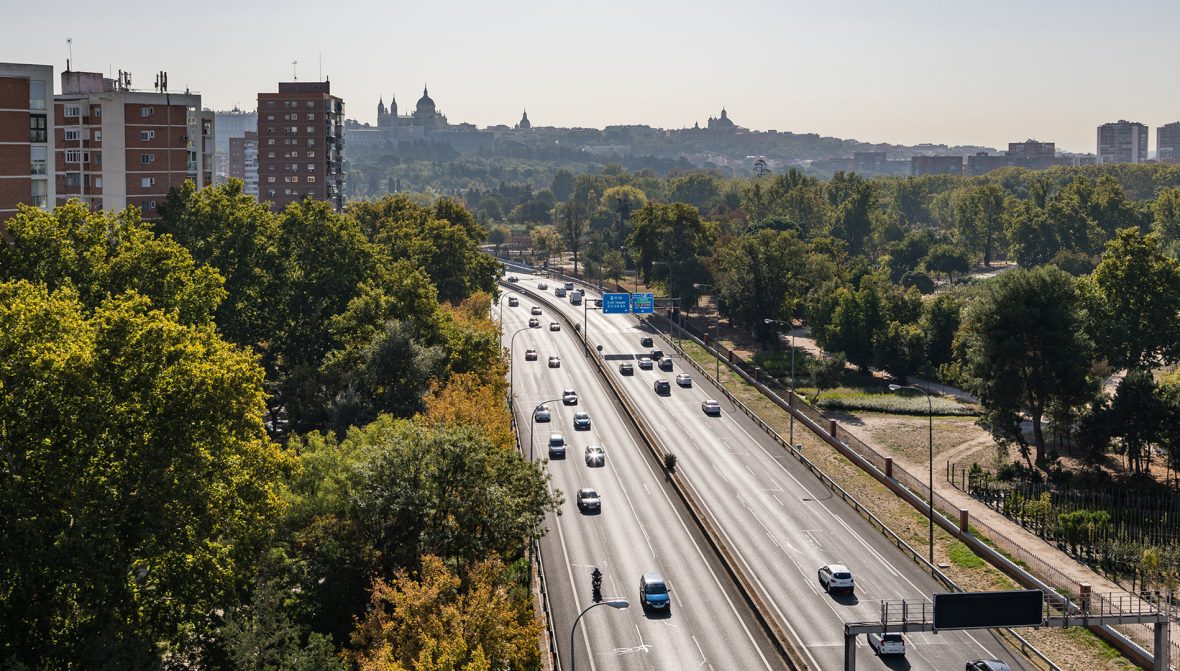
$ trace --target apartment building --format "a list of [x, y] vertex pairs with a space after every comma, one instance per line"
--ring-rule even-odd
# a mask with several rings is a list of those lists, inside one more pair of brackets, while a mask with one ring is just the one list
[[918, 176], [941, 174], [950, 174], [959, 175], [963, 174], [964, 160], [962, 156], [912, 156], [911, 161], [911, 175]]
[[1157, 128], [1157, 160], [1162, 163], [1180, 163], [1180, 122], [1171, 122]]
[[1118, 163], [1145, 163], [1148, 158], [1148, 127], [1141, 123], [1119, 120], [1118, 122], [1106, 123], [1097, 128], [1097, 164]]
[[247, 132], [257, 133], [257, 113], [252, 111], [244, 111], [235, 106], [232, 110], [214, 112], [215, 121], [214, 130], [216, 138], [215, 149], [215, 164], [214, 179], [215, 183], [223, 183], [231, 174], [230, 140], [235, 139], [241, 139], [246, 137]]
[[330, 82], [279, 82], [277, 93], [259, 93], [257, 103], [258, 125], [258, 166], [260, 198], [271, 202], [274, 209], [281, 209], [290, 203], [309, 198], [327, 201], [338, 211], [343, 211], [345, 170], [343, 166], [344, 128], [344, 101], [330, 94]]
[[145, 219], [159, 218], [158, 206], [173, 188], [180, 188], [186, 180], [192, 180], [199, 188], [212, 183], [214, 140], [213, 113], [201, 110], [201, 96], [193, 93], [173, 93], [166, 90], [166, 84], [151, 92], [130, 89], [130, 76], [123, 72], [117, 80], [104, 77], [101, 73], [68, 71], [61, 73], [61, 93], [54, 98], [55, 165], [56, 200], [59, 204], [75, 197], [96, 210], [119, 211], [130, 205], [141, 208]]
[[227, 176], [244, 181], [244, 193], [257, 197], [259, 193], [258, 166], [258, 133], [251, 131], [246, 131], [243, 137], [230, 138], [228, 142], [228, 169]]
[[55, 203], [55, 184], [51, 176], [51, 158], [54, 152], [53, 118], [51, 113], [53, 77], [53, 67], [49, 65], [0, 63], [0, 232], [3, 232], [3, 221], [15, 214], [20, 203], [48, 209]]

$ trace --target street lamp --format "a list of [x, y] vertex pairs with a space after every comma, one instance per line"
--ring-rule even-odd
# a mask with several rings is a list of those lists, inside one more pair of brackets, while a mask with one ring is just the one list
[[571, 671], [575, 671], [576, 664], [575, 643], [575, 632], [578, 624], [583, 615], [592, 609], [599, 606], [609, 606], [616, 609], [625, 609], [629, 607], [629, 601], [622, 599], [614, 599], [591, 604], [581, 612], [575, 620], [571, 628], [570, 637], [570, 646], [569, 650], [570, 658], [570, 667]]
[[[795, 335], [793, 323], [780, 320], [768, 319], [764, 319], [765, 324], [787, 325], [790, 329], [791, 333], [791, 372], [790, 397], [790, 408], [794, 408], [796, 378], [795, 371]], [[793, 438], [794, 413], [789, 413], [790, 417], [789, 442], [793, 449], [795, 445]]]
[[928, 495], [929, 543], [929, 562], [933, 567], [934, 563], [933, 550], [934, 546], [933, 535], [934, 521], [933, 500], [933, 455], [932, 402], [929, 390], [913, 385], [904, 385], [890, 384], [889, 389], [895, 392], [901, 389], [913, 389], [926, 394], [928, 405], [928, 448], [929, 452]]
[[510, 390], [509, 403], [510, 407], [514, 405], [514, 375], [515, 369], [513, 352], [515, 352], [513, 348], [515, 337], [521, 333], [529, 330], [532, 328], [527, 326], [515, 332], [510, 338], [509, 356], [510, 374]]
[[[719, 306], [718, 304], [718, 314], [714, 322], [715, 335], [714, 336], [714, 348], [716, 351], [716, 369], [715, 378], [719, 387], [720, 385], [719, 372], [720, 352], [717, 346], [719, 343], [719, 323], [720, 319]], [[713, 289], [713, 285], [705, 283], [694, 283], [693, 286], [695, 289], [708, 288]]]
[[499, 326], [500, 346], [502, 349], [503, 331], [503, 308], [507, 298], [507, 290], [506, 292], [500, 296], [499, 303], [500, 303], [499, 310]]
[[[669, 262], [659, 261], [653, 261], [651, 265], [665, 265], [668, 269], [667, 298], [673, 302], [673, 309], [677, 308], [679, 301], [681, 300], [671, 296], [673, 285], [673, 267]], [[673, 330], [671, 326], [672, 322], [670, 315], [668, 320], [670, 325], [669, 334], [670, 340], [673, 334]], [[677, 345], [679, 345], [679, 338], [677, 333]]]
[[[536, 406], [530, 419], [530, 448], [529, 457], [530, 463], [534, 458], [534, 438], [533, 440], [536, 414], [542, 407], [549, 403], [556, 403], [564, 401], [560, 398], [541, 402]], [[550, 421], [552, 421], [552, 417], [551, 415]]]

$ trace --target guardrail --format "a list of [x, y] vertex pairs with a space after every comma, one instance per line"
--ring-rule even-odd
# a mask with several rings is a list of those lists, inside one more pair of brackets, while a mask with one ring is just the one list
[[601, 378], [605, 380], [614, 397], [636, 429], [644, 443], [692, 518], [740, 591], [756, 617], [787, 664], [792, 671], [821, 671], [810, 667], [801, 651], [803, 643], [794, 639], [787, 630], [772, 617], [767, 601], [756, 587], [756, 582], [737, 559], [740, 555], [727, 544], [706, 509], [688, 489], [688, 485], [675, 474], [664, 468], [664, 456], [668, 451], [658, 436], [610, 372], [600, 353], [590, 347], [584, 333], [573, 327], [573, 321], [561, 310], [553, 310], [550, 298], [538, 294], [530, 289], [513, 284], [501, 283], [536, 301], [545, 303], [570, 329], [589, 351]]

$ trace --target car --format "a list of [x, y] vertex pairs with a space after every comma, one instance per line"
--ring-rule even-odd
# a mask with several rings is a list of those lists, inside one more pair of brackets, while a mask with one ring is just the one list
[[589, 415], [586, 411], [577, 411], [573, 418], [574, 430], [589, 430], [591, 427], [591, 419]]
[[639, 589], [641, 606], [645, 612], [652, 610], [667, 612], [670, 610], [670, 602], [669, 589], [662, 575], [656, 572], [641, 574]]
[[562, 394], [562, 401], [564, 405], [578, 405], [578, 399], [576, 391], [572, 389], [565, 389]]
[[577, 495], [577, 507], [583, 512], [601, 512], [601, 500], [599, 495], [593, 488], [583, 488], [578, 490]]
[[572, 291], [574, 292], [570, 292], [569, 298], [569, 302], [573, 305], [577, 306], [582, 304], [582, 300], [583, 296], [581, 292], [577, 291]]
[[869, 646], [875, 651], [878, 656], [885, 655], [905, 655], [905, 643], [902, 634], [898, 633], [871, 633], [867, 635]]
[[653, 360], [657, 361], [661, 360], [664, 356], [663, 352], [659, 349], [652, 349], [649, 354], [649, 357]]
[[683, 387], [692, 387], [692, 379], [690, 375], [686, 373], [680, 373], [675, 378], [677, 385]]
[[550, 458], [559, 458], [564, 459], [566, 454], [566, 444], [563, 434], [558, 432], [550, 433], [548, 448]]
[[546, 405], [542, 405], [535, 409], [534, 417], [534, 421], [539, 422], [551, 422], [551, 409]]
[[508, 282], [518, 282], [519, 280], [518, 276], [513, 275], [508, 277]]
[[561, 364], [560, 357], [555, 355], [548, 358], [548, 368], [559, 368]]
[[1011, 671], [1011, 667], [1007, 664], [999, 660], [989, 660], [979, 659], [966, 662], [966, 671]]
[[847, 567], [841, 564], [829, 564], [821, 567], [818, 571], [818, 578], [820, 583], [828, 593], [843, 590], [851, 594], [854, 590], [854, 580], [852, 575]]
[[548, 286], [546, 282], [539, 282], [537, 286], [539, 290], [547, 290]]
[[531, 315], [538, 316], [542, 315], [542, 311], [540, 307], [538, 306], [533, 306], [530, 311]]
[[519, 301], [517, 297], [511, 296], [508, 300], [508, 307], [516, 307], [519, 305]]
[[653, 346], [653, 339], [650, 337], [642, 337], [640, 341], [641, 347], [649, 348]]
[[538, 355], [537, 350], [533, 348], [528, 348], [525, 353], [525, 361], [535, 361], [538, 359]]
[[572, 291], [576, 288], [573, 282], [565, 282], [564, 285], [564, 289], [568, 291]]
[[670, 385], [668, 381], [664, 379], [656, 379], [653, 384], [653, 388], [656, 393], [660, 395], [666, 395], [670, 394]]
[[602, 299], [595, 299], [594, 302], [594, 306], [600, 308], [602, 307]]
[[720, 404], [716, 400], [710, 399], [702, 401], [701, 407], [704, 414], [712, 416], [720, 416], [721, 412]]
[[560, 324], [557, 322], [551, 322], [549, 326], [549, 330], [552, 332], [560, 331], [561, 329]]
[[540, 324], [539, 320], [535, 318], [530, 318], [529, 322], [528, 324], [530, 328], [539, 328]]
[[604, 466], [605, 458], [605, 453], [603, 448], [598, 445], [588, 445], [585, 450], [585, 458], [587, 466], [592, 467], [599, 467]]
[[565, 289], [561, 287], [557, 287], [554, 291], [555, 296], [559, 298], [565, 298], [567, 293]]
[[633, 375], [634, 371], [633, 365], [629, 362], [623, 362], [619, 364], [619, 370], [620, 374], [625, 375]]
[[638, 360], [638, 367], [643, 370], [652, 370], [653, 366], [653, 363], [651, 359], [647, 357], [640, 357]]
[[669, 372], [673, 371], [673, 364], [670, 358], [665, 357], [658, 360], [658, 368], [663, 371]]

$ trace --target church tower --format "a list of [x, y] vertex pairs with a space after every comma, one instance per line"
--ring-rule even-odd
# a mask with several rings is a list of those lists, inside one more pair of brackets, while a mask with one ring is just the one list
[[516, 130], [527, 130], [531, 129], [531, 123], [527, 116], [527, 109], [522, 115], [520, 122], [516, 126]]

